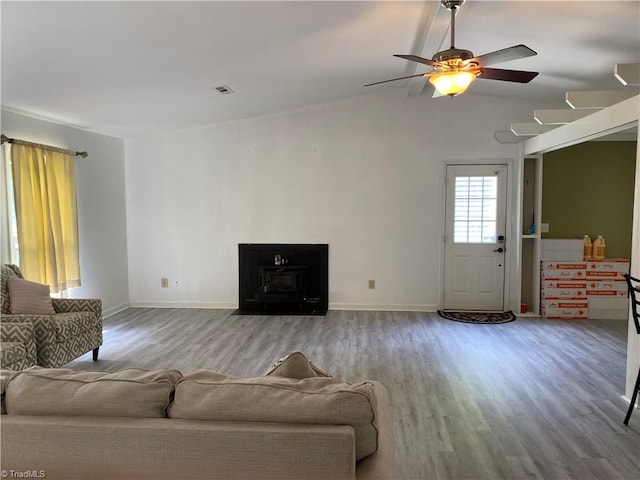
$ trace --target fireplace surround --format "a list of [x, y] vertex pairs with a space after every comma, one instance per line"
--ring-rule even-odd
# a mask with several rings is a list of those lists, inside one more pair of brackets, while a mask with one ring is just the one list
[[238, 314], [258, 314], [317, 315], [325, 315], [328, 309], [328, 244], [255, 244], [246, 243], [238, 245], [239, 263], [239, 303]]

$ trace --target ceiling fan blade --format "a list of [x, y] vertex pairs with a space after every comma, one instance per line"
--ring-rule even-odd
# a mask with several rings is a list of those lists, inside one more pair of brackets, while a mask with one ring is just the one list
[[497, 69], [489, 68], [482, 68], [478, 78], [515, 82], [522, 83], [527, 83], [537, 76], [539, 72], [535, 72], [516, 70]]
[[393, 56], [420, 63], [431, 66], [436, 66], [440, 65], [440, 63], [414, 55], [406, 55], [394, 54]]
[[537, 52], [524, 45], [521, 44], [481, 55], [472, 60], [477, 62], [481, 67], [528, 57], [537, 55]]
[[425, 76], [426, 74], [422, 73], [424, 74], [419, 74], [401, 77], [396, 78], [388, 80], [376, 82], [364, 85], [364, 87], [381, 84], [404, 79], [412, 78], [416, 77]]

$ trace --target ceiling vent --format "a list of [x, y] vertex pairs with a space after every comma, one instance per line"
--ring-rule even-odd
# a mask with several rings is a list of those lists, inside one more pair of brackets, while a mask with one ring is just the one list
[[220, 93], [225, 95], [234, 93], [234, 91], [227, 86], [225, 85], [221, 85], [223, 86], [218, 86], [214, 89]]

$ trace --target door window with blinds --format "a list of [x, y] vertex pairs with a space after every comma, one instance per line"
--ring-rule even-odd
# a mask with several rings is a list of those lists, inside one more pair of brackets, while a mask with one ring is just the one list
[[454, 243], [496, 243], [498, 176], [456, 176], [455, 181], [454, 208]]

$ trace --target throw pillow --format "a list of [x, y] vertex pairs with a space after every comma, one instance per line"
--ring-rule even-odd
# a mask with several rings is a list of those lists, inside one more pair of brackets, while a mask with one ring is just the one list
[[270, 376], [277, 376], [296, 379], [302, 379], [314, 377], [332, 377], [323, 370], [315, 365], [302, 353], [298, 351], [299, 352], [294, 352], [278, 360], [269, 370], [265, 375]]
[[14, 314], [52, 315], [56, 313], [53, 307], [50, 295], [50, 289], [48, 285], [44, 285], [15, 277], [7, 277], [7, 283], [9, 294], [10, 312]]

